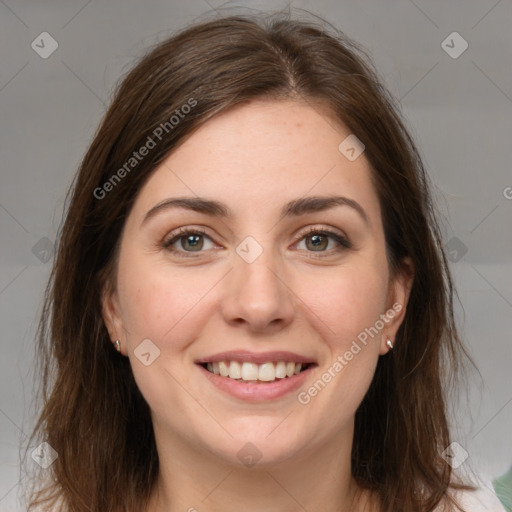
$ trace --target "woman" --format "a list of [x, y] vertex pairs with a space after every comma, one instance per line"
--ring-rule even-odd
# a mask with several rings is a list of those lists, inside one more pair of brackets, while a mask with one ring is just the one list
[[471, 489], [456, 480], [446, 451], [452, 443], [447, 425], [445, 382], [466, 355], [454, 325], [451, 281], [422, 163], [387, 91], [382, 87], [365, 54], [342, 34], [330, 35], [324, 28], [279, 17], [257, 20], [244, 17], [228, 17], [192, 26], [152, 49], [124, 79], [83, 161], [74, 184], [41, 323], [40, 348], [43, 356], [45, 404], [34, 433], [49, 444], [57, 456], [45, 472], [46, 481], [31, 503], [65, 511], [362, 511], [404, 511], [459, 510], [456, 490]]

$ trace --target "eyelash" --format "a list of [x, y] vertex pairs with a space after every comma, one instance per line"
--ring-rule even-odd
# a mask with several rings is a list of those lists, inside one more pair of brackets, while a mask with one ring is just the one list
[[[320, 258], [332, 255], [333, 252], [339, 252], [352, 248], [351, 242], [343, 236], [332, 230], [315, 227], [310, 227], [307, 231], [300, 234], [295, 241], [294, 244], [301, 241], [309, 236], [315, 235], [326, 236], [336, 241], [339, 245], [334, 250], [324, 251], [309, 251], [314, 258]], [[179, 250], [172, 247], [173, 244], [181, 239], [191, 235], [203, 235], [211, 240], [204, 230], [197, 228], [180, 228], [176, 231], [171, 233], [168, 238], [162, 241], [161, 247], [173, 253], [178, 254], [182, 257], [197, 257], [197, 254], [205, 251], [191, 251]]]

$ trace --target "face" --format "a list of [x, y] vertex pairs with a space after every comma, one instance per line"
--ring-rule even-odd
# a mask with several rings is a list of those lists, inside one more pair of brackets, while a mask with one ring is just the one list
[[411, 281], [402, 276], [391, 278], [386, 255], [383, 227], [377, 194], [371, 182], [371, 170], [364, 153], [352, 162], [337, 147], [351, 132], [335, 121], [322, 106], [288, 101], [255, 101], [219, 115], [206, 122], [155, 170], [137, 197], [123, 230], [115, 291], [103, 298], [104, 317], [112, 339], [120, 339], [123, 353], [129, 357], [135, 379], [150, 408], [156, 436], [234, 464], [242, 464], [248, 441], [256, 446], [263, 462], [274, 463], [303, 455], [322, 446], [345, 442], [352, 437], [354, 415], [370, 384], [380, 355], [386, 358], [386, 339], [393, 340], [404, 314]]

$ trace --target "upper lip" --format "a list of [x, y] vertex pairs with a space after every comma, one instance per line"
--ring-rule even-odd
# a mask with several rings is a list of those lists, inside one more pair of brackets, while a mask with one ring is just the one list
[[288, 351], [274, 351], [258, 353], [251, 352], [244, 350], [236, 350], [232, 351], [228, 351], [201, 358], [196, 360], [195, 363], [200, 364], [224, 361], [228, 361], [251, 362], [257, 364], [261, 364], [269, 362], [280, 362], [278, 361], [301, 363], [314, 363], [313, 359]]

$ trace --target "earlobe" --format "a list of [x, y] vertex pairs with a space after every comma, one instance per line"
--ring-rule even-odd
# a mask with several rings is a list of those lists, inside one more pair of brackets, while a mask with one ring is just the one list
[[401, 268], [390, 284], [387, 305], [386, 316], [391, 317], [382, 334], [382, 338], [380, 350], [381, 355], [385, 354], [394, 348], [397, 332], [405, 317], [410, 294], [414, 280], [414, 267], [410, 258], [405, 258], [402, 263]]
[[102, 291], [101, 300], [102, 314], [105, 325], [109, 333], [109, 336], [113, 344], [121, 339], [121, 334], [123, 331], [121, 317], [119, 313], [119, 308], [116, 291], [111, 291], [107, 285]]

